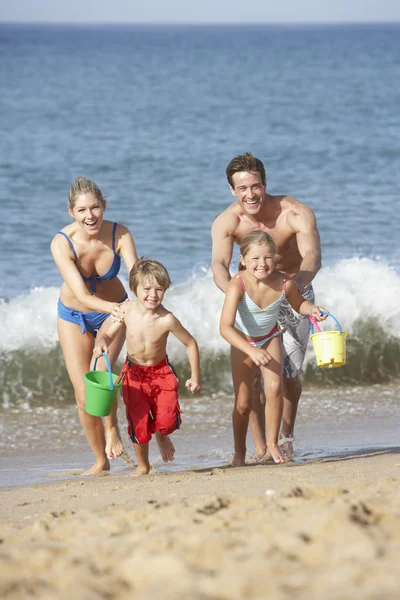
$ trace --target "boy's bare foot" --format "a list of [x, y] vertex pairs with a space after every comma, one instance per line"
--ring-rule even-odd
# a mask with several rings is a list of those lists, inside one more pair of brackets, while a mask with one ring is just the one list
[[278, 444], [270, 444], [272, 445], [268, 447], [268, 451], [272, 457], [275, 463], [279, 464], [284, 463], [289, 461], [288, 457], [283, 455], [280, 450]]
[[147, 475], [152, 471], [151, 466], [147, 467], [140, 467], [138, 466], [132, 476], [137, 477], [139, 477]]
[[81, 476], [85, 476], [100, 475], [106, 472], [110, 471], [110, 464], [107, 458], [105, 461], [97, 462], [91, 468], [86, 471], [79, 474]]
[[168, 462], [174, 460], [175, 449], [173, 444], [169, 437], [162, 435], [158, 430], [155, 434], [156, 440], [159, 448], [160, 454], [164, 462]]
[[245, 455], [241, 454], [235, 453], [232, 460], [231, 466], [234, 467], [241, 467], [245, 466]]
[[105, 435], [106, 439], [106, 446], [105, 450], [107, 457], [111, 460], [120, 456], [124, 453], [124, 450], [119, 431], [118, 425], [107, 430]]

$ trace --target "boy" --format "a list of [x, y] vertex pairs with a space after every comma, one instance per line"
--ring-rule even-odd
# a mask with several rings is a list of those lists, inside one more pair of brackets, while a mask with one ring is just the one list
[[[127, 358], [122, 370], [124, 381], [122, 389], [128, 423], [128, 432], [133, 442], [138, 465], [135, 475], [139, 476], [148, 474], [150, 470], [148, 441], [157, 430], [165, 437], [180, 426], [181, 420], [178, 399], [178, 380], [167, 358], [166, 349], [168, 336], [171, 332], [181, 341], [186, 348], [192, 376], [186, 382], [186, 388], [193, 393], [200, 392], [200, 366], [198, 345], [195, 340], [175, 316], [162, 305], [163, 298], [171, 282], [168, 272], [162, 264], [157, 261], [141, 258], [134, 264], [129, 277], [129, 285], [137, 300], [128, 302], [124, 317], [126, 328]], [[122, 322], [113, 322], [97, 340], [93, 353], [97, 357], [106, 352], [115, 335], [123, 325]]]

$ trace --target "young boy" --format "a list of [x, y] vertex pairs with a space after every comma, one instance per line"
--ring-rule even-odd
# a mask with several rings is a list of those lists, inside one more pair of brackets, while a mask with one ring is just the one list
[[[123, 305], [126, 309], [124, 317], [126, 328], [127, 357], [121, 372], [124, 378], [122, 392], [128, 423], [128, 432], [133, 442], [138, 465], [135, 475], [139, 476], [148, 474], [150, 469], [148, 444], [153, 434], [158, 431], [165, 437], [181, 426], [181, 420], [178, 399], [178, 380], [167, 358], [166, 350], [168, 335], [172, 332], [186, 348], [192, 376], [186, 382], [186, 388], [193, 393], [200, 391], [200, 366], [198, 345], [195, 340], [175, 316], [162, 305], [164, 295], [171, 283], [169, 275], [164, 266], [157, 261], [141, 258], [135, 264], [130, 273], [128, 285], [138, 300], [129, 302]], [[108, 348], [119, 329], [123, 326], [123, 322], [112, 322], [106, 331], [97, 340], [93, 352], [95, 357], [100, 357], [103, 352], [108, 352]]]

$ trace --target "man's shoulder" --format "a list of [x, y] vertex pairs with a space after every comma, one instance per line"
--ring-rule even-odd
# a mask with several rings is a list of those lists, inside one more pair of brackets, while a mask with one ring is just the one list
[[224, 230], [228, 233], [232, 234], [236, 229], [240, 221], [239, 212], [240, 214], [240, 207], [237, 201], [229, 206], [221, 213], [216, 217], [213, 223], [213, 230], [217, 230], [219, 231]]

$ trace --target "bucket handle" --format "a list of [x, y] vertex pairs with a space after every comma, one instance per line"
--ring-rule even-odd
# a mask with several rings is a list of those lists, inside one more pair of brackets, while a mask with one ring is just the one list
[[[106, 353], [104, 351], [102, 354], [104, 358], [108, 369], [110, 380], [110, 389], [111, 391], [114, 390], [114, 385], [112, 375], [112, 371], [110, 362], [108, 357]], [[93, 371], [95, 371], [98, 358], [96, 357], [93, 367]]]
[[[320, 327], [318, 325], [316, 320], [314, 316], [309, 316], [310, 324], [312, 332], [320, 333], [321, 331]], [[336, 323], [339, 329], [339, 334], [342, 334], [342, 330], [341, 326], [339, 322], [330, 312], [326, 311], [321, 311], [321, 314], [330, 316]]]

